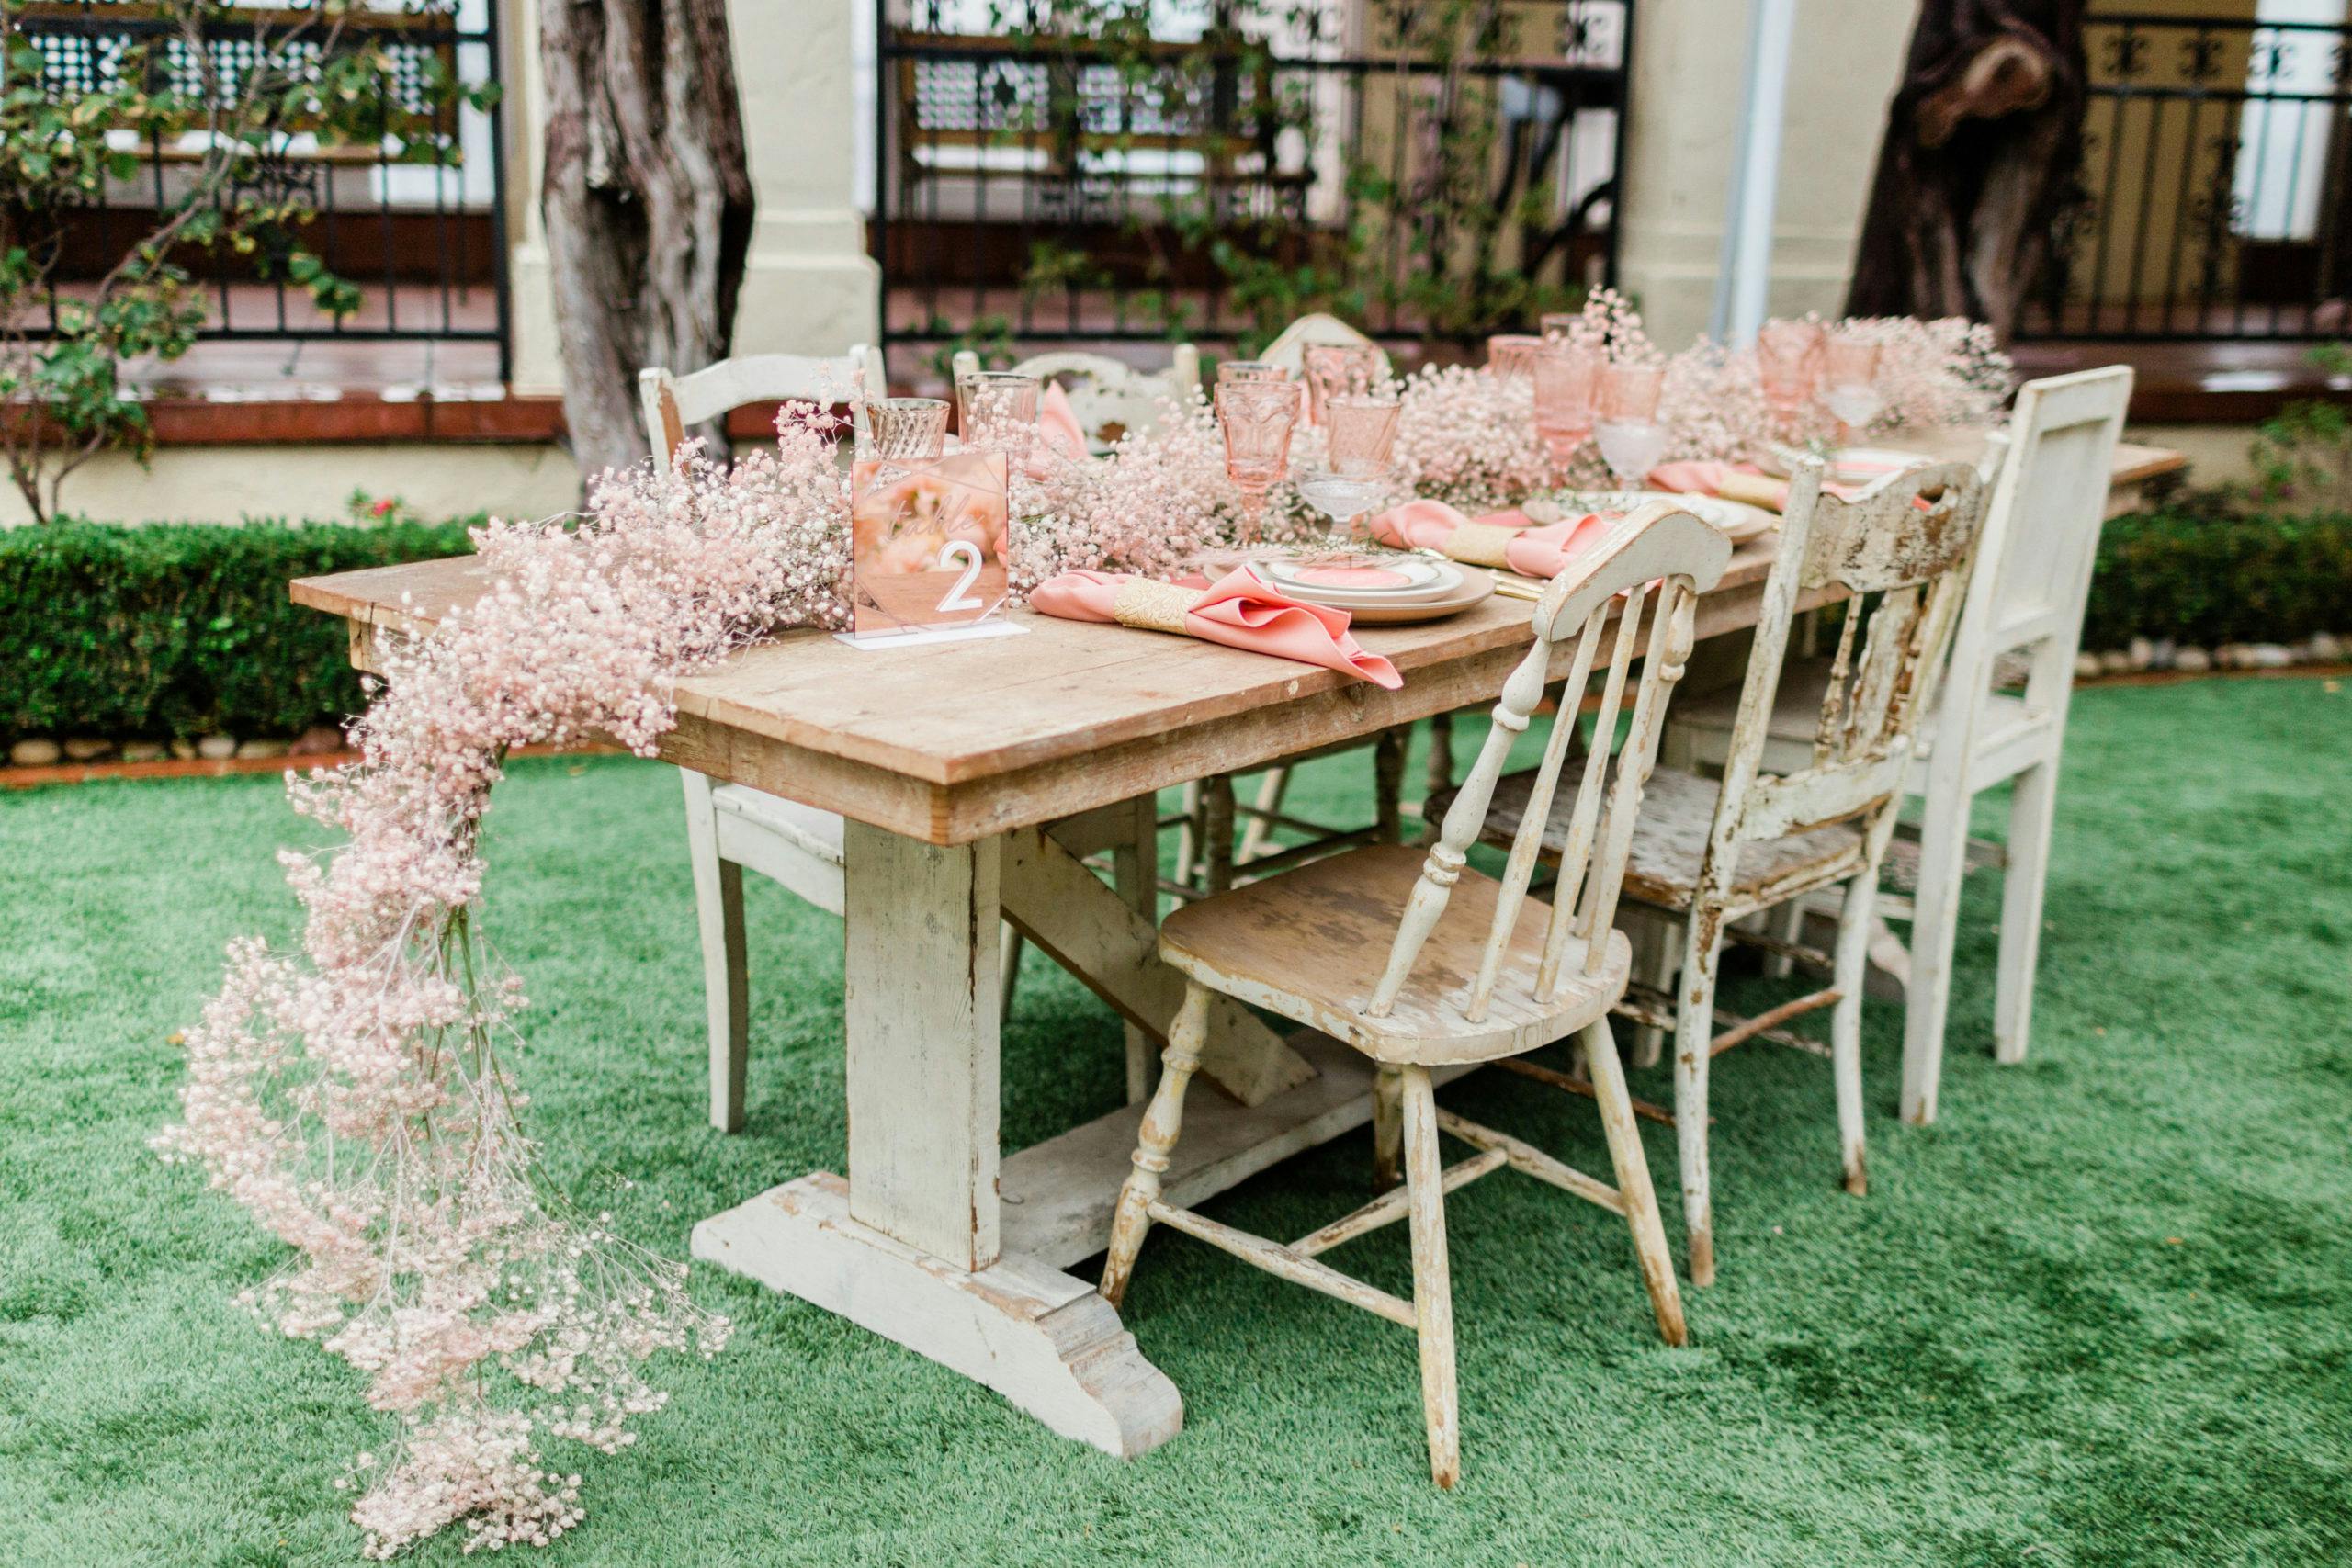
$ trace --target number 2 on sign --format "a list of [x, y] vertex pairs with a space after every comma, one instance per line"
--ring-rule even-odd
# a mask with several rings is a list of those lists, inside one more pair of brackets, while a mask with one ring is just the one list
[[955, 540], [946, 545], [939, 554], [942, 569], [962, 565], [962, 573], [937, 605], [936, 610], [941, 613], [978, 610], [983, 608], [981, 600], [967, 592], [982, 570], [982, 558], [977, 547], [969, 541]]

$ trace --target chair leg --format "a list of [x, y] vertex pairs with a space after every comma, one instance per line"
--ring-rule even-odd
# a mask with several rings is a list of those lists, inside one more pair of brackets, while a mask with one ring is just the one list
[[1204, 891], [1212, 896], [1227, 891], [1231, 887], [1234, 864], [1234, 793], [1231, 776], [1222, 774], [1202, 781], [1203, 881]]
[[1283, 766], [1269, 767], [1261, 776], [1254, 804], [1255, 811], [1244, 824], [1239, 847], [1235, 855], [1236, 864], [1244, 864], [1266, 852], [1272, 830], [1265, 818], [1280, 811], [1290, 783], [1291, 770]]
[[1909, 945], [1910, 974], [1905, 989], [1905, 1029], [1900, 1111], [1905, 1121], [1925, 1125], [1936, 1119], [1965, 863], [1969, 800], [1963, 791], [1954, 800], [1942, 799], [1931, 789], [1926, 807]]
[[[1783, 942], [1795, 943], [1801, 940], [1804, 923], [1805, 903], [1803, 897], [1790, 899], [1766, 912], [1764, 923], [1767, 934]], [[1788, 978], [1793, 972], [1793, 959], [1782, 954], [1768, 953], [1762, 969], [1768, 977], [1778, 979]]]
[[1396, 727], [1382, 732], [1374, 746], [1375, 824], [1378, 841], [1385, 845], [1402, 842], [1402, 794], [1409, 727]]
[[[1114, 847], [1114, 885], [1123, 900], [1151, 926], [1158, 925], [1159, 900], [1158, 828], [1156, 800], [1147, 795], [1135, 802], [1136, 817], [1133, 837]], [[1150, 1036], [1130, 1021], [1124, 1025], [1127, 1104], [1141, 1102], [1151, 1090], [1151, 1065], [1155, 1055]]]
[[695, 886], [707, 1003], [711, 1124], [722, 1132], [739, 1132], [743, 1125], [748, 1059], [748, 982], [741, 867], [719, 857], [710, 779], [697, 772], [683, 770], [690, 861]]
[[[1636, 944], [1636, 962], [1640, 968], [1640, 978], [1647, 987], [1668, 995], [1673, 994], [1682, 933], [1665, 920], [1645, 920]], [[1662, 1057], [1665, 1031], [1647, 1025], [1636, 1025], [1633, 1060], [1636, 1067], [1655, 1067]]]
[[2008, 829], [2007, 861], [2000, 935], [1995, 1019], [1996, 1059], [2009, 1066], [2023, 1062], [2027, 1053], [2054, 815], [2057, 764], [2054, 757], [2019, 773], [2014, 781]]
[[1671, 1347], [1687, 1343], [1687, 1326], [1645, 1154], [1634, 1116], [1613, 1035], [1605, 1017], [1587, 1027], [1581, 1037], [1588, 1067], [1638, 1263], [1663, 1340]]
[[1179, 829], [1172, 878], [1178, 885], [1192, 886], [1197, 862], [1201, 852], [1203, 818], [1203, 796], [1200, 784], [1196, 781], [1182, 785], [1181, 799], [1182, 822]]
[[1458, 1407], [1449, 1264], [1443, 1214], [1442, 1172], [1432, 1085], [1426, 1067], [1409, 1065], [1401, 1069], [1402, 1123], [1417, 1332], [1431, 1475], [1439, 1488], [1452, 1489], [1460, 1476]]
[[1677, 1010], [1675, 1114], [1688, 1242], [1688, 1270], [1693, 1287], [1710, 1286], [1714, 1280], [1708, 1140], [1708, 1095], [1715, 982], [1721, 942], [1715, 934], [1718, 915], [1694, 908], [1685, 926], [1679, 993]]
[[1860, 1053], [1860, 1032], [1877, 875], [1874, 858], [1871, 866], [1849, 883], [1838, 924], [1834, 954], [1834, 985], [1840, 994], [1831, 1016], [1831, 1055], [1845, 1190], [1856, 1196], [1865, 1196], [1867, 1189]]
[[1009, 1020], [1012, 1015], [1026, 938], [1008, 922], [1003, 925], [1000, 959], [1000, 1022]]
[[1400, 1068], [1385, 1065], [1377, 1068], [1374, 1085], [1374, 1186], [1377, 1191], [1386, 1192], [1399, 1184], [1402, 1124]]
[[1122, 1303], [1138, 1251], [1150, 1224], [1148, 1209], [1159, 1198], [1170, 1154], [1180, 1134], [1186, 1089], [1199, 1065], [1211, 993], [1198, 983], [1188, 983], [1185, 998], [1170, 1025], [1160, 1080], [1142, 1120], [1132, 1168], [1120, 1191], [1099, 1293], [1114, 1307]]
[[1453, 783], [1454, 764], [1453, 750], [1453, 715], [1447, 711], [1431, 716], [1429, 721], [1430, 743], [1426, 764], [1426, 786], [1429, 794], [1435, 795], [1451, 788]]

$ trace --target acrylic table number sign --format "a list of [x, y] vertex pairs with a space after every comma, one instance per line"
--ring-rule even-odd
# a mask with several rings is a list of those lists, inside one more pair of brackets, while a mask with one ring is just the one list
[[854, 467], [852, 489], [853, 629], [839, 639], [865, 649], [1018, 634], [1025, 629], [998, 615], [1008, 594], [1007, 548], [1009, 540], [1008, 460], [1003, 451], [962, 452], [923, 460], [862, 459]]

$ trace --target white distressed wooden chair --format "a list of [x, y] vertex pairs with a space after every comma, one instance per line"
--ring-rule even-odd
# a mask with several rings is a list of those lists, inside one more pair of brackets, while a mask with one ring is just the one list
[[[1186, 400], [1201, 389], [1199, 357], [1193, 344], [1176, 344], [1167, 370], [1146, 372], [1123, 361], [1100, 354], [1074, 351], [1052, 352], [1023, 360], [1011, 369], [1060, 383], [1088, 438], [1108, 447], [1125, 434], [1148, 432], [1155, 428], [1166, 401]], [[950, 363], [956, 380], [981, 369], [977, 353], [960, 349]]]
[[[1922, 1124], [1935, 1119], [1963, 874], [1978, 856], [1967, 837], [1973, 800], [1979, 792], [2013, 780], [2007, 838], [1997, 856], [2007, 866], [1994, 1023], [1996, 1058], [2016, 1064], [2026, 1055], [2061, 750], [2111, 466], [2132, 391], [2133, 371], [2121, 365], [2033, 381], [2020, 389], [1981, 535], [1978, 558], [1936, 708], [1921, 716], [1905, 790], [1923, 798], [1905, 984], [1907, 1010], [1902, 1115]], [[1799, 765], [1828, 674], [1826, 660], [1792, 665], [1779, 687], [1762, 762], [1775, 772]], [[1729, 754], [1738, 708], [1735, 694], [1724, 692], [1679, 705], [1663, 747], [1668, 766], [1719, 766]], [[1996, 690], [1996, 664], [2022, 651], [2030, 666], [2021, 696]]]
[[[1818, 460], [1799, 464], [1763, 600], [1722, 782], [1668, 767], [1655, 772], [1631, 848], [1626, 897], [1680, 927], [1679, 986], [1671, 997], [1637, 983], [1618, 1006], [1622, 1017], [1675, 1032], [1676, 1117], [1692, 1283], [1711, 1284], [1714, 1272], [1708, 1141], [1710, 1063], [1714, 1055], [1759, 1037], [1831, 1058], [1845, 1186], [1857, 1196], [1867, 1190], [1860, 1055], [1862, 985], [1879, 868], [1896, 820], [1918, 715], [1932, 691], [1960, 612], [1983, 511], [1984, 484], [1973, 466], [1948, 463], [1890, 477], [1849, 503], [1821, 493]], [[1849, 594], [1838, 645], [1801, 765], [1772, 774], [1759, 765], [1799, 602], [1841, 589]], [[1746, 1020], [1715, 1009], [1718, 955], [1726, 938], [1791, 953], [1832, 971], [1832, 985]], [[1734, 922], [1831, 886], [1844, 889], [1833, 956], [1736, 928]], [[1490, 842], [1514, 842], [1541, 799], [1538, 774], [1522, 772], [1498, 785], [1487, 831]], [[1572, 841], [1574, 800], [1553, 800], [1544, 838], [1546, 853], [1560, 853]], [[1827, 1047], [1781, 1026], [1822, 1007], [1834, 1009]]]
[[[693, 769], [681, 769], [704, 966], [709, 1042], [712, 1125], [725, 1132], [740, 1131], [743, 1122], [748, 1056], [748, 978], [741, 872], [747, 865], [829, 913], [842, 915], [844, 907], [843, 825], [840, 816], [739, 784], [721, 784]], [[880, 352], [861, 344], [842, 356], [753, 355], [732, 358], [683, 377], [655, 367], [639, 372], [640, 403], [657, 470], [667, 474], [690, 430], [746, 403], [793, 399], [849, 402], [855, 433], [865, 434], [864, 389], [884, 388]], [[1021, 954], [1017, 944], [1007, 943], [1001, 984], [1001, 1005], [1010, 1006]]]
[[[1304, 351], [1308, 344], [1373, 344], [1371, 337], [1342, 320], [1326, 313], [1315, 312], [1296, 318], [1279, 333], [1258, 357], [1271, 363], [1282, 365], [1295, 378], [1303, 373]], [[1382, 350], [1380, 356], [1380, 374], [1385, 378], [1394, 373], [1388, 355]]]
[[[1485, 747], [1433, 849], [1360, 848], [1188, 906], [1162, 924], [1159, 953], [1189, 980], [1117, 1208], [1101, 1291], [1115, 1305], [1123, 1297], [1148, 1227], [1159, 1223], [1418, 1332], [1430, 1469], [1440, 1487], [1459, 1476], [1454, 1355], [1442, 1193], [1508, 1164], [1624, 1216], [1661, 1336], [1679, 1345], [1686, 1332], [1676, 1280], [1607, 1015], [1628, 980], [1630, 952], [1612, 918], [1662, 710], [1690, 649], [1695, 593], [1717, 581], [1730, 555], [1722, 536], [1668, 502], [1630, 515], [1548, 588], [1533, 613], [1534, 646], [1508, 681]], [[1328, 1032], [1376, 1063], [1374, 1163], [1391, 1184], [1401, 1143], [1404, 1186], [1285, 1247], [1161, 1201], [1161, 1178], [1178, 1137], [1187, 1086], [1199, 1065], [1212, 993], [1220, 993]], [[1601, 733], [1630, 710], [1629, 730], [1605, 805], [1599, 756], [1588, 765], [1554, 903], [1530, 897], [1540, 829], [1519, 835], [1499, 881], [1465, 865], [1512, 739], [1526, 728], [1555, 668], [1566, 667], [1567, 690], [1580, 693], [1596, 664], [1606, 663]], [[1583, 1038], [1616, 1179], [1611, 1187], [1522, 1142], [1436, 1108], [1430, 1070], [1512, 1057], [1574, 1034]], [[1318, 1255], [1399, 1217], [1409, 1220], [1415, 1287], [1409, 1302], [1330, 1269]], [[1548, 796], [1565, 759], [1570, 725], [1560, 724], [1545, 750], [1537, 794]], [[1440, 1167], [1441, 1131], [1478, 1151], [1450, 1169]], [[1637, 645], [1646, 651], [1629, 708], [1623, 701]]]

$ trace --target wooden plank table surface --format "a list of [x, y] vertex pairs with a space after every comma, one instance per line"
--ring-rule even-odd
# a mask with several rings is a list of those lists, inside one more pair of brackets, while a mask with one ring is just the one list
[[[856, 649], [820, 633], [787, 634], [678, 684], [678, 725], [661, 743], [665, 760], [843, 815], [849, 1179], [821, 1170], [787, 1181], [695, 1226], [694, 1253], [840, 1313], [998, 1390], [1056, 1430], [1124, 1456], [1146, 1451], [1182, 1428], [1182, 1400], [1091, 1286], [1064, 1270], [1102, 1248], [1143, 1108], [1133, 1104], [1007, 1158], [999, 1148], [997, 964], [1001, 920], [1011, 923], [1154, 1040], [1162, 1042], [1183, 987], [1157, 954], [1153, 922], [1098, 878], [1080, 855], [1118, 831], [1148, 836], [1155, 792], [1492, 700], [1529, 641], [1530, 604], [1498, 595], [1451, 620], [1357, 632], [1405, 676], [1395, 693], [1329, 671], [1159, 633], [1010, 612], [1026, 635], [880, 651]], [[1215, 1013], [1204, 1071], [1226, 1094], [1193, 1096], [1165, 1196], [1193, 1206], [1284, 1157], [1369, 1121], [1371, 1076], [1361, 1056], [1311, 1033], [1283, 1038], [1230, 1003]], [[373, 668], [379, 633], [423, 629], [485, 587], [480, 564], [464, 558], [296, 581], [294, 600], [346, 620], [354, 662]], [[1716, 637], [1752, 627], [1774, 552], [1770, 535], [1738, 548], [1723, 581], [1699, 602], [1697, 635]], [[2117, 452], [2109, 513], [2136, 504], [2143, 484], [2184, 464], [2177, 454], [2125, 446]], [[1980, 432], [1916, 444], [1940, 457], [1974, 457]]]

